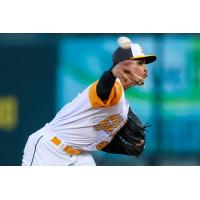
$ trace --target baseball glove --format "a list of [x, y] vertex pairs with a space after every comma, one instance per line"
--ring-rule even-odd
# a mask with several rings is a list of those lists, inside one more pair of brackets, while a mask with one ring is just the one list
[[102, 149], [101, 150], [108, 153], [123, 154], [129, 155], [133, 155], [137, 157], [143, 152], [145, 145], [145, 140], [146, 140], [145, 136], [145, 132], [147, 127], [152, 126], [147, 124], [143, 125], [137, 116], [132, 112], [131, 108], [129, 108], [128, 117], [128, 119], [126, 123], [115, 136], [113, 140], [106, 146]]

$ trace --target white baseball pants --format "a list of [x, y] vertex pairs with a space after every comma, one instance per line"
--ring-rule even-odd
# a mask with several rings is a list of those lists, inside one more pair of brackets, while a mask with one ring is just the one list
[[61, 149], [57, 148], [56, 147], [50, 140], [49, 138], [45, 132], [44, 127], [36, 132], [29, 136], [28, 140], [25, 147], [24, 152], [22, 163], [22, 166], [94, 166], [96, 165], [91, 153], [87, 152], [83, 152], [79, 155], [72, 155], [68, 154]]

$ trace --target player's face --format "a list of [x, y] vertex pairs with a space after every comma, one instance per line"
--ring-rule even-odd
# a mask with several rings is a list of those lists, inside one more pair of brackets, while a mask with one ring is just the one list
[[121, 78], [120, 79], [125, 90], [132, 86], [137, 85], [142, 85], [144, 84], [144, 80], [147, 76], [147, 68], [145, 62], [145, 60], [141, 59], [137, 59], [139, 60], [126, 60], [121, 62], [114, 67], [112, 71], [115, 77]]
[[133, 74], [137, 75], [136, 76], [137, 78], [137, 76], [142, 78], [143, 79], [147, 78], [148, 74], [147, 65], [146, 67], [145, 60], [143, 59], [140, 59], [136, 60], [131, 60], [131, 67]]
[[134, 60], [130, 60], [128, 67], [129, 69], [129, 83], [126, 84], [126, 89], [132, 86], [137, 85], [144, 85], [144, 80], [147, 78], [148, 74], [148, 73], [145, 60], [144, 59], [140, 59], [136, 60], [136, 59]]

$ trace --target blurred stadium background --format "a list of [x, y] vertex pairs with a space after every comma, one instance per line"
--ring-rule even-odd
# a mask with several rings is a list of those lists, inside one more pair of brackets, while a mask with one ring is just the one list
[[74, 98], [76, 94], [100, 77], [103, 71], [111, 66], [111, 57], [113, 52], [117, 47], [117, 38], [122, 35], [130, 37], [135, 42], [140, 44], [144, 49], [145, 53], [154, 53], [158, 55], [158, 61], [149, 65], [149, 78], [145, 83], [145, 87], [137, 87], [130, 89], [126, 92], [126, 96], [134, 110], [144, 123], [149, 122], [152, 126], [147, 134], [147, 143], [146, 150], [140, 158], [118, 155], [107, 154], [100, 151], [93, 153], [97, 165], [112, 166], [121, 165], [200, 165], [200, 52], [200, 34], [0, 34], [0, 165], [10, 166], [15, 165], [21, 165], [21, 161], [25, 144], [29, 135], [51, 120], [59, 109], [66, 103]]

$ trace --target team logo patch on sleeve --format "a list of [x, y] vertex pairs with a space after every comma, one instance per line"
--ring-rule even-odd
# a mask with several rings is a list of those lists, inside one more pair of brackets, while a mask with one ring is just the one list
[[112, 136], [114, 134], [119, 130], [123, 127], [122, 126], [126, 123], [126, 121], [120, 114], [117, 114], [110, 116], [105, 119], [104, 120], [100, 122], [96, 125], [93, 126], [94, 130], [97, 131], [103, 130], [104, 131], [108, 134]]

